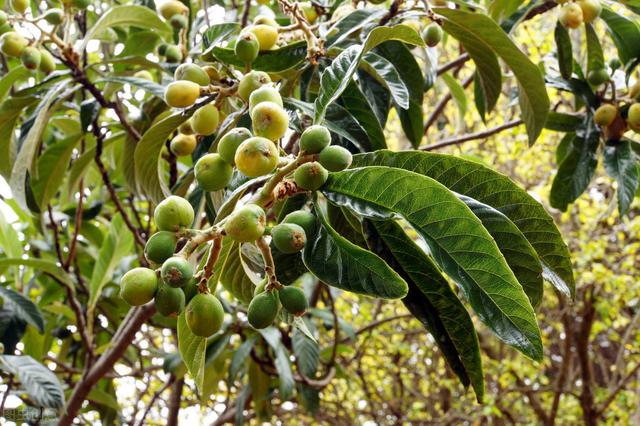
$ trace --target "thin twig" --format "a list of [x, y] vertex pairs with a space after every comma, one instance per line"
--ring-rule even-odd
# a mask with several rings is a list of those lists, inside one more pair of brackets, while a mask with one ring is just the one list
[[430, 151], [453, 145], [457, 145], [469, 141], [487, 138], [502, 131], [521, 125], [523, 122], [520, 118], [495, 127], [482, 131], [465, 135], [458, 137], [446, 139], [434, 144], [423, 147], [421, 150]]

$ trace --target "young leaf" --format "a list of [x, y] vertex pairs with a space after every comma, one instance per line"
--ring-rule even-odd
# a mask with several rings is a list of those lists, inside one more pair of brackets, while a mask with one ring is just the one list
[[[367, 221], [368, 228], [373, 227], [379, 238], [372, 243], [372, 250], [384, 257], [389, 263], [391, 259], [409, 286], [408, 295], [402, 301], [409, 310], [432, 334], [436, 343], [441, 350], [448, 364], [460, 379], [464, 386], [472, 385], [479, 401], [483, 400], [484, 390], [483, 372], [478, 339], [473, 323], [467, 311], [433, 262], [404, 231], [400, 225], [393, 221]], [[382, 252], [388, 252], [386, 257]]]
[[321, 210], [316, 205], [315, 210], [319, 220], [316, 234], [308, 237], [303, 253], [303, 260], [308, 269], [321, 280], [332, 286], [355, 293], [387, 299], [395, 299], [404, 297], [407, 292], [407, 283], [381, 259], [376, 255], [350, 242], [340, 235], [332, 228]]
[[507, 177], [478, 163], [449, 155], [421, 152], [405, 152], [397, 153], [385, 150], [374, 153], [354, 155], [353, 167], [377, 165], [407, 169], [431, 177], [455, 192], [465, 195], [490, 206], [504, 214], [517, 226], [534, 248], [543, 264], [544, 277], [568, 297], [575, 293], [575, 285], [569, 251], [551, 217], [540, 203]]
[[322, 191], [334, 203], [347, 207], [366, 217], [379, 218], [390, 212], [396, 212], [406, 219], [426, 241], [436, 262], [463, 290], [472, 307], [487, 326], [504, 341], [532, 359], [539, 360], [542, 356], [542, 346], [540, 334], [531, 304], [493, 239], [470, 209], [444, 186], [433, 179], [406, 170], [375, 166], [353, 169], [331, 174]]
[[52, 371], [29, 356], [0, 355], [0, 369], [12, 374], [17, 377], [25, 391], [36, 405], [40, 407], [52, 408], [58, 410], [64, 406], [65, 399], [62, 387], [57, 377]]
[[[503, 30], [490, 18], [483, 14], [452, 9], [436, 8], [437, 13], [444, 17], [444, 30], [463, 43], [467, 49], [473, 46], [473, 52], [494, 52], [510, 67], [519, 83], [519, 101], [529, 138], [529, 143], [533, 144], [539, 135], [544, 125], [549, 109], [549, 100], [541, 71], [513, 42]], [[479, 66], [478, 61], [475, 57], [476, 66]]]
[[604, 151], [604, 164], [607, 174], [616, 180], [618, 185], [617, 191], [618, 207], [621, 216], [627, 213], [639, 186], [639, 179], [637, 167], [637, 159], [631, 147], [631, 141], [627, 140], [622, 140], [614, 144], [606, 144]]

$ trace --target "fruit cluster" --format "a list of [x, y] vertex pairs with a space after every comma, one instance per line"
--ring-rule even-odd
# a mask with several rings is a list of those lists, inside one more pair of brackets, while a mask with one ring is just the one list
[[[40, 41], [30, 40], [26, 38], [21, 34], [14, 30], [12, 24], [15, 18], [8, 16], [4, 11], [0, 11], [0, 52], [9, 57], [15, 57], [20, 59], [24, 67], [29, 70], [34, 71], [38, 70], [47, 75], [54, 71], [56, 67], [55, 60], [49, 51], [40, 46]], [[63, 21], [64, 13], [61, 9], [50, 9], [39, 18], [54, 26], [60, 25]], [[29, 2], [25, 0], [12, 0], [10, 3], [13, 10], [17, 13], [22, 15], [27, 9]]]
[[557, 0], [557, 3], [561, 5], [558, 17], [559, 22], [566, 28], [571, 29], [575, 29], [584, 23], [586, 24], [591, 23], [599, 17], [602, 11], [602, 5], [599, 0], [579, 0], [575, 1], [565, 0]]
[[597, 108], [594, 114], [594, 122], [603, 129], [605, 139], [613, 141], [619, 140], [627, 129], [640, 133], [640, 80], [630, 87], [627, 98], [616, 99], [610, 100], [603, 103]]

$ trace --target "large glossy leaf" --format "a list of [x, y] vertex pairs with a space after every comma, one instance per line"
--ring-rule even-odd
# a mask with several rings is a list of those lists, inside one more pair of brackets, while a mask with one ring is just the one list
[[134, 159], [136, 171], [136, 181], [140, 186], [139, 190], [147, 195], [156, 203], [160, 202], [170, 193], [169, 189], [161, 176], [162, 171], [158, 164], [162, 148], [170, 134], [181, 124], [189, 118], [189, 115], [179, 112], [160, 121], [146, 131], [136, 147], [134, 155]]
[[556, 46], [556, 52], [560, 74], [563, 78], [567, 79], [571, 78], [573, 71], [573, 52], [571, 39], [568, 30], [559, 22], [557, 22], [554, 33], [554, 35]]
[[373, 52], [370, 52], [363, 56], [363, 60], [360, 64], [360, 68], [366, 71], [387, 88], [395, 103], [405, 110], [409, 108], [409, 93], [407, 87], [393, 64], [385, 58]]
[[314, 378], [319, 363], [320, 355], [320, 349], [318, 343], [305, 335], [305, 333], [296, 328], [295, 328], [292, 335], [292, 347], [297, 360], [297, 364], [301, 372], [308, 377]]
[[381, 147], [386, 147], [385, 137], [381, 126], [367, 99], [354, 82], [350, 82], [340, 99], [344, 107], [358, 122], [367, 134], [372, 146]]
[[[307, 45], [305, 41], [292, 43], [278, 49], [261, 52], [252, 64], [252, 69], [267, 72], [278, 73], [290, 69], [298, 65], [304, 61], [307, 55]], [[244, 63], [237, 58], [234, 49], [218, 47], [211, 48], [211, 55], [218, 60], [224, 63], [234, 65], [238, 67], [244, 66]]]
[[533, 359], [539, 360], [542, 356], [542, 344], [533, 309], [527, 297], [494, 241], [481, 222], [455, 194], [434, 179], [410, 171], [377, 166], [352, 169], [331, 174], [322, 191], [332, 202], [349, 208], [366, 217], [373, 218], [389, 217], [389, 212], [395, 212], [407, 220], [425, 240], [436, 262], [463, 290], [472, 307], [487, 326], [500, 338]]
[[89, 28], [78, 50], [81, 51], [85, 50], [89, 41], [98, 36], [104, 31], [109, 28], [119, 26], [136, 26], [150, 30], [156, 30], [162, 37], [171, 34], [171, 28], [163, 21], [162, 21], [157, 13], [151, 9], [143, 6], [135, 5], [120, 5], [108, 9], [93, 26]]
[[30, 181], [32, 191], [36, 202], [41, 210], [45, 209], [51, 198], [61, 189], [64, 178], [66, 176], [71, 156], [80, 138], [80, 134], [76, 134], [61, 140], [46, 149], [42, 155], [38, 158], [37, 165], [37, 177]]
[[465, 196], [459, 196], [482, 222], [484, 226], [494, 239], [505, 259], [529, 298], [531, 304], [535, 307], [541, 302], [543, 293], [542, 266], [536, 252], [527, 239], [512, 221], [502, 213], [492, 207]]
[[24, 390], [30, 398], [37, 406], [56, 409], [61, 409], [64, 405], [65, 399], [62, 387], [58, 379], [52, 371], [29, 356], [0, 355], [0, 369], [12, 374], [18, 378]]
[[321, 90], [315, 102], [315, 107], [314, 122], [319, 124], [323, 120], [327, 107], [337, 99], [348, 85], [356, 71], [363, 56], [377, 46], [387, 40], [399, 40], [409, 44], [423, 46], [424, 43], [418, 33], [412, 28], [402, 24], [392, 27], [378, 27], [371, 31], [362, 45], [352, 45], [341, 53], [323, 72], [321, 76]]
[[575, 136], [568, 151], [559, 167], [552, 184], [550, 196], [550, 202], [552, 206], [563, 211], [581, 195], [587, 188], [595, 173], [597, 162], [597, 153], [599, 142], [599, 132], [590, 119], [588, 119]]
[[[467, 47], [473, 45], [475, 51], [492, 51], [497, 55], [510, 67], [519, 83], [519, 101], [524, 121], [526, 126], [530, 144], [534, 143], [543, 128], [549, 109], [549, 100], [541, 71], [511, 40], [507, 34], [489, 17], [479, 13], [450, 9], [436, 8], [435, 11], [444, 18], [444, 30], [459, 40]], [[478, 61], [474, 59], [478, 67]]]
[[179, 351], [183, 361], [199, 390], [203, 388], [205, 369], [205, 357], [207, 345], [207, 339], [193, 334], [189, 328], [186, 321], [185, 313], [183, 311], [178, 317], [177, 323], [178, 345]]
[[63, 81], [49, 91], [39, 104], [34, 119], [33, 124], [26, 135], [22, 139], [22, 144], [12, 168], [10, 183], [13, 197], [23, 209], [28, 210], [26, 195], [26, 180], [28, 171], [31, 169], [35, 157], [41, 142], [41, 137], [47, 125], [52, 112], [51, 108], [54, 103], [59, 101], [58, 97], [69, 83], [67, 81]]
[[606, 24], [618, 51], [618, 55], [621, 61], [626, 64], [640, 56], [640, 29], [637, 23], [615, 12], [608, 7], [604, 7], [600, 16]]
[[340, 20], [329, 28], [327, 37], [326, 46], [329, 47], [340, 43], [352, 34], [360, 30], [365, 26], [375, 20], [383, 16], [386, 12], [385, 10], [370, 8], [366, 8], [354, 11]]
[[315, 211], [319, 219], [316, 234], [309, 237], [303, 252], [303, 260], [307, 268], [319, 279], [332, 286], [355, 293], [387, 299], [395, 299], [404, 297], [407, 293], [407, 283], [378, 256], [352, 243], [336, 232], [330, 225], [322, 211], [316, 206]]
[[403, 277], [409, 286], [409, 292], [402, 301], [412, 314], [429, 330], [449, 365], [465, 386], [472, 384], [478, 400], [482, 400], [484, 393], [484, 383], [478, 338], [472, 321], [467, 311], [433, 262], [404, 231], [400, 225], [392, 221], [368, 221], [368, 225], [374, 227], [378, 240], [373, 242], [372, 250], [384, 257]]
[[621, 215], [624, 215], [628, 211], [633, 200], [639, 185], [638, 179], [639, 179], [637, 167], [636, 165], [638, 161], [631, 147], [632, 142], [628, 140], [623, 140], [616, 143], [606, 145], [604, 151], [604, 164], [607, 174], [616, 180], [618, 185], [617, 190], [618, 208]]
[[0, 286], [0, 298], [4, 299], [5, 307], [10, 306], [15, 315], [22, 320], [36, 328], [40, 333], [44, 333], [44, 320], [40, 311], [36, 305], [29, 299], [23, 295], [9, 288]]
[[457, 193], [465, 195], [494, 208], [504, 214], [517, 226], [534, 248], [542, 262], [544, 277], [566, 295], [573, 295], [575, 287], [570, 257], [567, 247], [551, 217], [540, 203], [507, 177], [478, 163], [448, 155], [422, 152], [409, 152], [395, 153], [387, 150], [354, 156], [354, 167], [377, 165], [407, 169], [431, 177]]
[[123, 257], [130, 251], [133, 243], [133, 235], [129, 232], [121, 215], [117, 214], [110, 222], [110, 230], [101, 247], [92, 272], [91, 279], [89, 283], [89, 290], [90, 294], [88, 304], [88, 310], [87, 315], [89, 324], [93, 323], [93, 313], [98, 300], [104, 287], [111, 280], [115, 268]]

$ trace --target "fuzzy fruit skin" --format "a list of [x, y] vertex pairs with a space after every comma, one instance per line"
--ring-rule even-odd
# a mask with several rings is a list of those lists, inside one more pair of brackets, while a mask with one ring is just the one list
[[0, 51], [8, 56], [19, 57], [28, 45], [28, 41], [21, 35], [13, 31], [2, 34], [0, 38]]
[[291, 286], [284, 286], [279, 291], [279, 296], [282, 306], [290, 313], [296, 316], [300, 316], [304, 314], [308, 308], [308, 302], [304, 293], [301, 289]]
[[193, 276], [193, 269], [188, 260], [181, 256], [173, 256], [164, 262], [161, 269], [161, 275], [163, 282], [172, 287], [182, 287], [192, 280]]
[[191, 125], [193, 130], [198, 134], [207, 136], [214, 134], [219, 124], [219, 112], [215, 105], [211, 104], [207, 104], [198, 109], [193, 115], [191, 119]]
[[190, 226], [193, 222], [195, 213], [192, 206], [186, 199], [173, 195], [168, 197], [157, 205], [154, 211], [154, 220], [159, 230], [176, 232], [181, 228]]
[[49, 23], [53, 25], [58, 25], [62, 23], [64, 17], [64, 13], [61, 9], [55, 8], [49, 10], [44, 14], [43, 18]]
[[223, 189], [231, 179], [233, 173], [233, 169], [231, 165], [222, 159], [221, 155], [214, 153], [203, 155], [196, 163], [194, 169], [195, 177], [200, 187], [206, 191], [215, 191]]
[[255, 241], [261, 237], [264, 233], [266, 224], [266, 216], [264, 210], [259, 206], [255, 204], [247, 204], [234, 212], [230, 215], [224, 225], [224, 229], [227, 235], [237, 242], [250, 242]]
[[193, 297], [187, 306], [185, 312], [185, 318], [188, 326], [194, 335], [202, 337], [208, 337], [219, 331], [224, 320], [224, 311], [220, 302], [216, 297], [209, 293], [199, 293]]
[[270, 25], [260, 24], [252, 26], [249, 30], [251, 32], [255, 35], [259, 43], [259, 51], [266, 51], [272, 49], [275, 45], [278, 39], [278, 30]]
[[440, 25], [434, 22], [426, 27], [423, 33], [423, 38], [428, 47], [434, 47], [439, 44], [443, 37], [443, 31]]
[[181, 313], [185, 306], [185, 295], [181, 289], [172, 287], [164, 283], [160, 283], [155, 298], [155, 303], [157, 311], [164, 316], [176, 317]]
[[583, 22], [583, 15], [582, 8], [578, 4], [574, 3], [568, 3], [563, 6], [560, 10], [559, 15], [559, 20], [561, 24], [566, 28], [575, 29], [579, 27]]
[[41, 58], [39, 68], [40, 71], [47, 75], [54, 71], [56, 67], [55, 61], [53, 57], [49, 52], [45, 50], [40, 50]]
[[253, 91], [249, 97], [249, 111], [250, 115], [252, 115], [254, 108], [259, 104], [263, 102], [273, 102], [283, 108], [283, 103], [282, 98], [280, 94], [274, 87], [268, 86], [263, 86]]
[[335, 145], [325, 148], [320, 154], [318, 160], [326, 169], [332, 172], [335, 172], [343, 170], [349, 167], [352, 161], [352, 155], [346, 148]]
[[610, 125], [614, 120], [618, 114], [618, 110], [616, 106], [611, 104], [604, 104], [597, 108], [594, 114], [594, 122], [601, 127], [605, 127]]
[[248, 320], [252, 327], [256, 329], [262, 329], [272, 325], [278, 313], [279, 307], [279, 303], [277, 295], [274, 291], [265, 291], [255, 296], [250, 303], [247, 312]]
[[283, 219], [282, 223], [288, 223], [297, 225], [303, 228], [307, 237], [313, 235], [316, 229], [316, 220], [315, 216], [311, 213], [307, 211], [302, 210], [298, 210], [290, 213]]
[[627, 122], [630, 128], [636, 133], [640, 133], [640, 103], [635, 103], [630, 106], [628, 111], [627, 118]]
[[302, 250], [306, 243], [306, 235], [305, 231], [301, 226], [291, 223], [282, 223], [272, 228], [271, 234], [272, 236], [272, 240], [276, 248], [282, 252], [288, 254], [296, 253]]
[[200, 95], [200, 86], [192, 81], [182, 80], [180, 81], [174, 81], [168, 85], [165, 91], [165, 100], [168, 105], [177, 108], [185, 108], [194, 104]]
[[168, 45], [165, 50], [165, 55], [164, 53], [165, 58], [168, 63], [177, 63], [181, 61], [183, 57], [182, 53], [179, 47], [175, 45]]
[[640, 81], [636, 81], [636, 83], [632, 85], [629, 89], [629, 97], [636, 100], [640, 100]]
[[38, 68], [41, 61], [41, 55], [40, 50], [34, 47], [28, 46], [23, 51], [21, 55], [21, 61], [25, 68], [30, 70], [34, 70]]
[[238, 38], [234, 47], [234, 51], [237, 57], [243, 62], [247, 64], [251, 64], [257, 57], [259, 53], [260, 47], [259, 41], [255, 35], [251, 32], [248, 31], [241, 34]]
[[183, 80], [190, 81], [199, 85], [200, 86], [205, 86], [209, 85], [210, 80], [208, 74], [199, 66], [195, 64], [191, 63], [182, 64], [177, 67], [174, 73], [174, 80]]
[[590, 23], [599, 17], [602, 11], [602, 6], [599, 0], [579, 0], [577, 3], [582, 10], [583, 16], [583, 21], [586, 23]]
[[4, 26], [6, 24], [8, 20], [8, 17], [5, 11], [0, 10], [0, 26]]
[[10, 0], [10, 5], [12, 9], [16, 12], [20, 14], [24, 14], [27, 9], [29, 5], [29, 1], [27, 0]]
[[133, 74], [134, 77], [150, 81], [154, 81], [154, 78], [152, 74], [147, 70], [140, 70]]
[[192, 154], [195, 149], [197, 145], [197, 140], [194, 135], [190, 135], [178, 134], [171, 140], [170, 144], [170, 148], [172, 153], [177, 156], [187, 156]]
[[258, 136], [264, 137], [273, 141], [277, 141], [285, 135], [289, 125], [289, 116], [281, 106], [274, 102], [266, 101], [256, 105], [251, 114], [254, 133]]
[[169, 25], [176, 30], [180, 30], [187, 27], [188, 25], [188, 19], [187, 17], [183, 15], [178, 14], [173, 16], [169, 19]]
[[249, 177], [255, 177], [262, 176], [271, 172], [277, 166], [279, 155], [277, 146], [271, 141], [262, 137], [252, 137], [242, 142], [237, 149], [235, 154], [234, 161], [236, 166], [240, 172]]
[[607, 69], [601, 68], [603, 69], [595, 69], [588, 72], [587, 79], [590, 84], [594, 86], [599, 86], [601, 85], [610, 79], [609, 75], [606, 70]]
[[310, 191], [314, 191], [320, 188], [325, 183], [328, 178], [328, 172], [319, 162], [312, 162], [303, 164], [297, 168], [294, 174], [294, 180], [298, 187]]
[[157, 264], [162, 264], [164, 261], [173, 256], [176, 248], [177, 240], [175, 233], [166, 231], [159, 231], [151, 236], [147, 241], [144, 251], [146, 259]]
[[260, 71], [251, 71], [243, 76], [239, 83], [238, 90], [238, 94], [244, 101], [248, 102], [250, 96], [253, 91], [266, 84], [271, 83], [271, 79], [267, 73]]
[[239, 127], [229, 131], [222, 137], [218, 143], [217, 152], [228, 164], [235, 164], [235, 155], [238, 148], [243, 141], [252, 137], [251, 133], [247, 128]]
[[165, 2], [160, 5], [157, 9], [159, 13], [165, 20], [169, 20], [173, 16], [177, 14], [188, 14], [189, 10], [184, 4], [179, 1], [175, 0], [171, 0]]
[[303, 13], [305, 18], [309, 24], [314, 24], [318, 17], [318, 14], [315, 8], [312, 4], [311, 2], [300, 2], [299, 6]]
[[319, 125], [313, 125], [305, 129], [300, 138], [299, 144], [300, 150], [308, 154], [317, 154], [330, 145], [331, 141], [331, 135], [329, 131], [326, 127]]
[[254, 18], [253, 23], [255, 25], [260, 25], [262, 24], [271, 26], [275, 28], [279, 28], [279, 24], [272, 18], [268, 16], [264, 15], [258, 15]]
[[120, 285], [120, 297], [126, 301], [130, 306], [139, 306], [147, 303], [153, 299], [158, 287], [158, 279], [155, 271], [147, 268], [138, 267], [131, 270], [123, 275]]
[[220, 74], [218, 70], [213, 66], [209, 65], [202, 67], [209, 77], [210, 82], [216, 81], [220, 80]]

